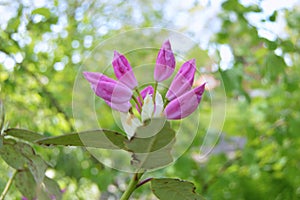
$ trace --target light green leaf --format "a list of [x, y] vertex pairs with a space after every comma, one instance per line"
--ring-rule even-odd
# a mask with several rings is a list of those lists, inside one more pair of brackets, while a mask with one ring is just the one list
[[147, 169], [151, 169], [164, 166], [172, 162], [173, 160], [171, 153], [172, 147], [175, 141], [175, 131], [170, 128], [170, 123], [161, 118], [152, 119], [150, 123], [144, 126], [137, 128], [136, 134], [131, 140], [126, 142], [126, 146], [129, 151], [133, 152], [132, 158], [132, 164], [140, 168]]
[[151, 188], [154, 194], [161, 200], [170, 200], [168, 199], [177, 200], [199, 200], [203, 199], [200, 195], [195, 192], [195, 187], [193, 183], [187, 181], [183, 181], [178, 179], [164, 178], [160, 179], [152, 179], [151, 182]]
[[17, 17], [11, 18], [8, 22], [6, 30], [8, 33], [12, 33], [16, 32], [20, 24], [20, 19], [18, 15]]
[[276, 79], [280, 74], [284, 73], [284, 70], [286, 66], [285, 62], [283, 58], [273, 53], [270, 53], [266, 56], [264, 65], [265, 64], [263, 72], [262, 72], [266, 78], [267, 76], [267, 78], [272, 81], [276, 80]]
[[124, 149], [124, 141], [128, 140], [125, 136], [120, 133], [112, 131], [106, 130], [91, 130], [93, 131], [88, 131], [82, 132], [63, 135], [62, 136], [50, 137], [42, 139], [36, 141], [36, 143], [43, 145], [54, 145], [75, 146], [80, 146], [91, 147], [109, 149]]
[[24, 129], [10, 128], [12, 129], [9, 129], [5, 130], [5, 134], [11, 136], [21, 139], [25, 140], [26, 141], [33, 142], [40, 139], [44, 138], [44, 136], [35, 132]]
[[32, 11], [32, 15], [37, 14], [44, 16], [45, 18], [49, 18], [51, 15], [51, 13], [49, 9], [44, 7], [40, 7], [42, 8], [38, 8]]
[[5, 121], [5, 111], [3, 102], [0, 100], [0, 134], [2, 134]]

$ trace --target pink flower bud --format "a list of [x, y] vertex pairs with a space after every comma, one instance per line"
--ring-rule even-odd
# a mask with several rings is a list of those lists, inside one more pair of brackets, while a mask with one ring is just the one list
[[196, 110], [201, 100], [203, 92], [204, 92], [205, 88], [205, 83], [200, 86], [195, 88], [194, 89], [187, 92], [181, 96], [171, 101], [166, 107], [164, 111], [164, 115], [165, 115], [167, 119], [173, 120], [180, 119], [184, 118], [188, 116]]
[[[140, 92], [140, 93], [143, 99], [145, 99], [145, 98], [147, 95], [148, 94], [152, 95], [154, 92], [154, 90], [152, 86], [151, 85], [146, 87]], [[138, 101], [142, 108], [143, 105], [142, 102], [140, 98], [138, 98]], [[138, 106], [136, 105], [137, 110], [140, 112], [140, 110]]]
[[100, 73], [92, 72], [83, 72], [84, 77], [90, 82], [92, 88], [96, 95], [102, 98], [106, 101], [115, 104], [122, 104], [128, 102], [131, 98], [132, 94], [132, 90], [120, 82], [114, 80]]
[[117, 78], [121, 82], [127, 86], [131, 89], [134, 89], [138, 84], [131, 67], [128, 61], [125, 56], [121, 54], [116, 51], [114, 51], [114, 57], [112, 63], [114, 70], [115, 74]]
[[173, 80], [169, 89], [166, 95], [166, 98], [170, 101], [180, 96], [190, 90], [193, 84], [195, 71], [196, 71], [195, 62], [195, 58], [184, 63], [178, 72]]
[[174, 70], [175, 66], [175, 58], [171, 48], [171, 43], [170, 45], [169, 39], [162, 44], [161, 50], [160, 48], [157, 58], [154, 73], [154, 78], [157, 82], [161, 82], [165, 80], [171, 76]]

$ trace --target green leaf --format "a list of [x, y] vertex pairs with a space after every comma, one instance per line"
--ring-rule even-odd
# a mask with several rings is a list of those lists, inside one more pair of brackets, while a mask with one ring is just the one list
[[278, 14], [276, 10], [275, 10], [271, 16], [269, 16], [269, 20], [272, 22], [275, 22], [277, 17], [277, 13]]
[[286, 66], [285, 62], [283, 58], [273, 53], [269, 53], [265, 59], [265, 63], [262, 74], [270, 80], [273, 81], [281, 74], [284, 73], [285, 66]]
[[3, 131], [5, 120], [5, 111], [3, 102], [0, 100], [0, 136], [3, 132]]
[[38, 8], [32, 11], [32, 15], [37, 14], [44, 16], [45, 18], [49, 18], [51, 15], [51, 13], [49, 9], [44, 7], [40, 7], [42, 8]]
[[51, 199], [59, 200], [62, 199], [62, 193], [59, 186], [57, 182], [52, 179], [51, 179], [47, 177], [45, 177], [43, 182], [45, 187], [44, 189], [47, 194], [51, 197]]
[[42, 184], [37, 184], [33, 176], [27, 168], [26, 170], [20, 171], [16, 174], [15, 183], [15, 184], [18, 189], [22, 194], [24, 196], [28, 199], [35, 199], [50, 200], [54, 199], [56, 200], [60, 200], [62, 197], [59, 186], [58, 185], [55, 181], [47, 177], [45, 177]]
[[124, 141], [128, 140], [125, 136], [120, 133], [112, 131], [106, 130], [91, 130], [93, 131], [88, 131], [76, 133], [73, 133], [60, 136], [44, 138], [44, 139], [37, 140], [36, 143], [43, 145], [54, 145], [75, 146], [79, 146], [92, 147], [108, 149], [124, 149]]
[[17, 30], [20, 24], [20, 19], [18, 15], [17, 17], [11, 18], [8, 22], [6, 30], [8, 33], [13, 33], [17, 32]]
[[[131, 140], [126, 142], [126, 146], [129, 151], [133, 152], [132, 158], [132, 164], [140, 168], [147, 169], [151, 169], [164, 166], [172, 162], [173, 160], [171, 153], [172, 147], [175, 141], [175, 131], [170, 128], [170, 124], [164, 119], [153, 119], [149, 124], [144, 126], [138, 127], [134, 136]], [[151, 137], [145, 137], [149, 135]]]
[[37, 186], [35, 182], [34, 178], [31, 173], [27, 170], [23, 170], [25, 171], [20, 171], [16, 174], [15, 183], [15, 184], [18, 189], [22, 194], [24, 196], [28, 199], [34, 199], [36, 196], [36, 192]]
[[2, 148], [0, 148], [0, 154], [2, 158], [7, 164], [16, 169], [24, 169], [26, 162], [26, 161], [22, 153], [15, 149], [14, 145], [10, 144], [4, 144]]
[[166, 146], [173, 140], [175, 136], [175, 132], [174, 130], [170, 128], [169, 122], [164, 121], [166, 120], [161, 120], [153, 119], [149, 125], [138, 127], [134, 136], [131, 140], [126, 142], [126, 144], [127, 148], [136, 153], [147, 153], [156, 151]]
[[34, 149], [29, 145], [25, 143], [21, 143], [19, 142], [13, 145], [14, 150], [21, 153], [22, 155], [22, 157], [18, 158], [24, 161], [26, 165], [29, 169], [33, 176], [36, 182], [39, 184], [43, 181], [45, 172], [48, 166], [44, 160], [38, 155], [36, 155]]
[[177, 200], [199, 200], [203, 199], [201, 196], [196, 193], [195, 192], [195, 187], [193, 183], [187, 181], [183, 181], [178, 179], [164, 178], [160, 179], [152, 179], [151, 182], [151, 188], [154, 194], [161, 200], [170, 200], [168, 199]]
[[44, 138], [44, 136], [35, 132], [24, 129], [10, 128], [12, 129], [9, 129], [5, 130], [5, 134], [11, 136], [21, 139], [25, 140], [26, 141], [33, 142], [40, 139]]

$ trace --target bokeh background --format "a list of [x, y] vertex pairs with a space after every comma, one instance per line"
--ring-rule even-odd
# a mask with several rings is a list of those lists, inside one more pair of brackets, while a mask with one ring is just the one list
[[[188, 150], [173, 165], [147, 174], [153, 177], [172, 177], [192, 181], [197, 187], [196, 191], [207, 199], [266, 199], [287, 200], [300, 198], [300, 103], [300, 66], [300, 2], [295, 0], [278, 1], [274, 0], [230, 0], [224, 1], [170, 0], [164, 1], [74, 0], [47, 1], [41, 0], [20, 0], [16, 1], [0, 0], [0, 98], [5, 103], [6, 115], [10, 127], [25, 128], [39, 132], [47, 136], [55, 136], [75, 131], [75, 123], [72, 111], [72, 99], [74, 82], [78, 73], [97, 45], [112, 37], [139, 28], [155, 27], [162, 31], [162, 37], [153, 37], [151, 42], [159, 47], [165, 35], [163, 30], [168, 29], [184, 34], [197, 44], [194, 51], [187, 55], [187, 59], [196, 58], [199, 73], [196, 84], [205, 79], [208, 83], [207, 91], [200, 106], [201, 119], [198, 132]], [[54, 167], [45, 174], [56, 180], [64, 191], [63, 199], [118, 199], [124, 189], [130, 175], [121, 171], [112, 169], [102, 164], [83, 148], [65, 147], [44, 147], [34, 146], [37, 152]], [[202, 145], [213, 108], [224, 105], [224, 87], [226, 92], [226, 114], [221, 136], [210, 154], [205, 157], [201, 156]], [[119, 128], [110, 117], [112, 111], [104, 106], [96, 112], [103, 127], [115, 130]], [[4, 161], [0, 160], [0, 190], [3, 190], [12, 170]], [[147, 185], [138, 189], [131, 199], [156, 199], [151, 193], [150, 189]], [[126, 39], [118, 46], [128, 50], [136, 43], [143, 43], [146, 38], [135, 36]], [[142, 60], [152, 59], [147, 52], [140, 52], [138, 57], [128, 55], [133, 67]], [[20, 199], [21, 195], [13, 185], [6, 199]], [[99, 69], [106, 67], [108, 63], [102, 63], [100, 55], [94, 54], [92, 60], [99, 64]], [[211, 104], [211, 96], [221, 101]], [[221, 122], [224, 116], [221, 112], [220, 117]]]

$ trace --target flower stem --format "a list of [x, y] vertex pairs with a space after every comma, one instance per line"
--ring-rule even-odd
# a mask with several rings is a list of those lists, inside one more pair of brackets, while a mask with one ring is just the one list
[[140, 111], [141, 112], [142, 112], [142, 108], [139, 102], [135, 96], [133, 94], [132, 99], [134, 100], [138, 107]]
[[166, 98], [165, 100], [164, 107], [165, 108], [170, 101]]
[[153, 179], [154, 178], [148, 178], [140, 182], [136, 185], [136, 189], [137, 188], [145, 184]]
[[6, 195], [8, 192], [11, 186], [16, 174], [17, 174], [17, 170], [15, 170], [12, 175], [12, 176], [8, 181], [2, 193], [1, 192], [0, 200], [4, 200]]
[[128, 200], [131, 195], [137, 187], [137, 185], [140, 179], [144, 173], [144, 172], [142, 173], [135, 173], [128, 186], [126, 190], [121, 197], [120, 200]]
[[141, 94], [136, 86], [135, 90], [139, 98], [143, 105], [144, 102], [144, 100], [141, 95]]
[[156, 94], [158, 83], [156, 80], [154, 87], [153, 101], [154, 105], [155, 105]]

